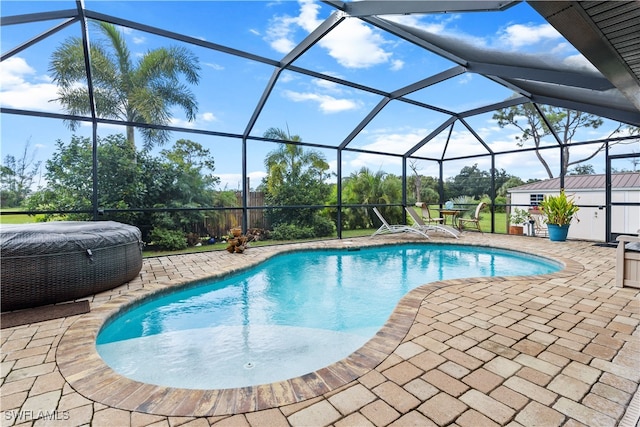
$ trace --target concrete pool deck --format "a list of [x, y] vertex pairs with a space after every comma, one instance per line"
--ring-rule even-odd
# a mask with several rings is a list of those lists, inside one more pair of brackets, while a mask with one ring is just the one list
[[480, 245], [519, 250], [559, 260], [566, 266], [561, 272], [543, 276], [467, 279], [432, 283], [408, 293], [378, 335], [350, 357], [307, 376], [269, 385], [225, 390], [182, 390], [141, 384], [119, 376], [104, 365], [95, 350], [94, 339], [103, 321], [127, 303], [180, 284], [247, 267], [282, 251], [310, 248], [359, 246], [407, 241], [424, 241], [421, 237], [392, 235], [288, 245], [252, 248], [240, 256], [222, 251], [144, 259], [141, 275], [126, 285], [91, 297], [91, 313], [1, 330], [1, 426], [23, 425], [98, 426], [365, 426], [581, 426], [636, 426], [640, 412], [640, 290], [615, 287], [615, 249], [581, 241], [551, 242], [546, 239], [465, 232], [460, 240], [432, 235], [432, 242]]

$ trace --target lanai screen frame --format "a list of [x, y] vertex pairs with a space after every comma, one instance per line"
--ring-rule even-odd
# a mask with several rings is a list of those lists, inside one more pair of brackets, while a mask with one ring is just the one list
[[[27, 214], [48, 213], [90, 213], [95, 221], [103, 212], [148, 211], [152, 209], [101, 209], [98, 203], [97, 151], [98, 125], [109, 124], [162, 129], [170, 131], [238, 139], [242, 140], [242, 171], [243, 183], [247, 181], [247, 141], [264, 141], [299, 145], [304, 147], [336, 150], [337, 164], [337, 204], [316, 207], [337, 209], [337, 237], [342, 238], [341, 213], [343, 208], [363, 206], [342, 203], [342, 156], [344, 152], [376, 154], [402, 158], [402, 203], [388, 206], [407, 206], [407, 163], [410, 159], [431, 161], [439, 165], [440, 203], [444, 203], [443, 170], [445, 162], [491, 156], [491, 233], [495, 232], [495, 156], [503, 154], [530, 152], [536, 150], [558, 150], [562, 161], [562, 147], [589, 144], [606, 144], [605, 161], [608, 165], [609, 143], [629, 140], [637, 137], [624, 137], [579, 142], [563, 143], [559, 136], [552, 132], [557, 145], [496, 152], [491, 149], [464, 119], [468, 117], [531, 102], [543, 120], [548, 121], [538, 104], [566, 107], [599, 115], [627, 124], [640, 126], [640, 111], [605, 106], [601, 102], [587, 103], [570, 101], [571, 92], [565, 98], [553, 99], [542, 90], [538, 95], [529, 90], [538, 83], [507, 76], [491, 75], [491, 79], [511, 89], [520, 95], [505, 101], [458, 113], [446, 110], [405, 97], [412, 92], [476, 69], [488, 68], [488, 64], [472, 63], [434, 45], [409, 31], [372, 14], [379, 13], [378, 6], [396, 12], [402, 2], [367, 2], [345, 3], [338, 1], [324, 1], [337, 9], [288, 54], [279, 61], [225, 46], [147, 25], [85, 9], [84, 0], [77, 0], [75, 9], [2, 17], [1, 26], [62, 19], [62, 23], [1, 55], [3, 61], [74, 23], [80, 22], [91, 109], [91, 117], [33, 111], [2, 107], [2, 113], [91, 123], [92, 129], [93, 157], [93, 187], [91, 211], [18, 212]], [[102, 21], [251, 60], [272, 66], [274, 70], [242, 134], [104, 119], [97, 116], [93, 95], [89, 49], [88, 20]], [[370, 24], [454, 61], [457, 65], [417, 82], [389, 92], [293, 65], [293, 62], [348, 16], [355, 16]], [[319, 143], [283, 141], [249, 135], [280, 75], [285, 70], [342, 85], [380, 96], [383, 98], [337, 147]], [[445, 114], [450, 117], [412, 148], [401, 154], [374, 151], [350, 147], [349, 144], [392, 99]], [[484, 148], [486, 154], [449, 158], [428, 158], [415, 155], [417, 151], [440, 133], [450, 131], [456, 121], [467, 128]], [[564, 79], [573, 78], [588, 86], [607, 86], [606, 79], [572, 73], [559, 77], [550, 69], [540, 72], [540, 81], [558, 84]], [[242, 196], [243, 230], [247, 230], [248, 209], [269, 209], [269, 206], [248, 207], [247, 190], [243, 185]], [[473, 7], [482, 10], [508, 8], [516, 2], [476, 2]], [[412, 2], [414, 8], [437, 9], [447, 2]], [[564, 187], [565, 170], [560, 170], [560, 188]], [[226, 208], [185, 208], [180, 210], [213, 210]], [[490, 71], [500, 74], [500, 68], [494, 66]], [[533, 72], [523, 67], [525, 74]], [[293, 206], [277, 206], [284, 209]], [[470, 2], [459, 2], [468, 6]]]

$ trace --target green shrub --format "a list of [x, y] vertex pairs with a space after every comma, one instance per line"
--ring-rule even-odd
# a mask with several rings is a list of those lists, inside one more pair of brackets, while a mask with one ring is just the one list
[[334, 222], [329, 218], [318, 215], [314, 219], [313, 229], [314, 233], [314, 237], [322, 237], [331, 236], [335, 232], [336, 228]]
[[166, 250], [181, 250], [187, 248], [187, 240], [183, 232], [179, 230], [172, 230], [161, 228], [154, 228], [151, 232], [151, 238], [153, 243], [159, 247]]
[[290, 240], [303, 239], [315, 237], [315, 233], [313, 227], [301, 227], [297, 225], [293, 224], [282, 224], [275, 226], [273, 230], [270, 235], [271, 239], [278, 240]]

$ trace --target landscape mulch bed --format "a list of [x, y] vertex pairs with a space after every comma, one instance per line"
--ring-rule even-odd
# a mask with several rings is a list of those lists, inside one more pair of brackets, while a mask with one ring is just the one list
[[90, 311], [90, 305], [88, 299], [76, 302], [52, 305], [2, 313], [0, 317], [0, 328], [3, 329], [35, 323], [76, 315], [87, 313]]

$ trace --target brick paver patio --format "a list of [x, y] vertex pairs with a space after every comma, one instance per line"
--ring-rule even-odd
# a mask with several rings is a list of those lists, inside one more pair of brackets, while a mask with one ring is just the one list
[[421, 240], [411, 236], [391, 236], [254, 248], [241, 255], [213, 252], [146, 259], [139, 278], [122, 287], [91, 297], [91, 312], [83, 315], [1, 330], [1, 426], [255, 426], [499, 426], [636, 426], [640, 412], [640, 291], [635, 289], [615, 287], [615, 249], [580, 241], [550, 242], [546, 239], [465, 232], [459, 241], [435, 236], [433, 242], [495, 246], [543, 255], [563, 262], [566, 268], [557, 274], [509, 278], [486, 278], [444, 281], [421, 286], [408, 294], [376, 337], [348, 358], [302, 378], [262, 386], [223, 390], [184, 390], [145, 385], [120, 377], [103, 364], [95, 350], [95, 337], [102, 323], [122, 305], [171, 286], [246, 267], [282, 251], [313, 247], [345, 247], [398, 242], [402, 239]]

